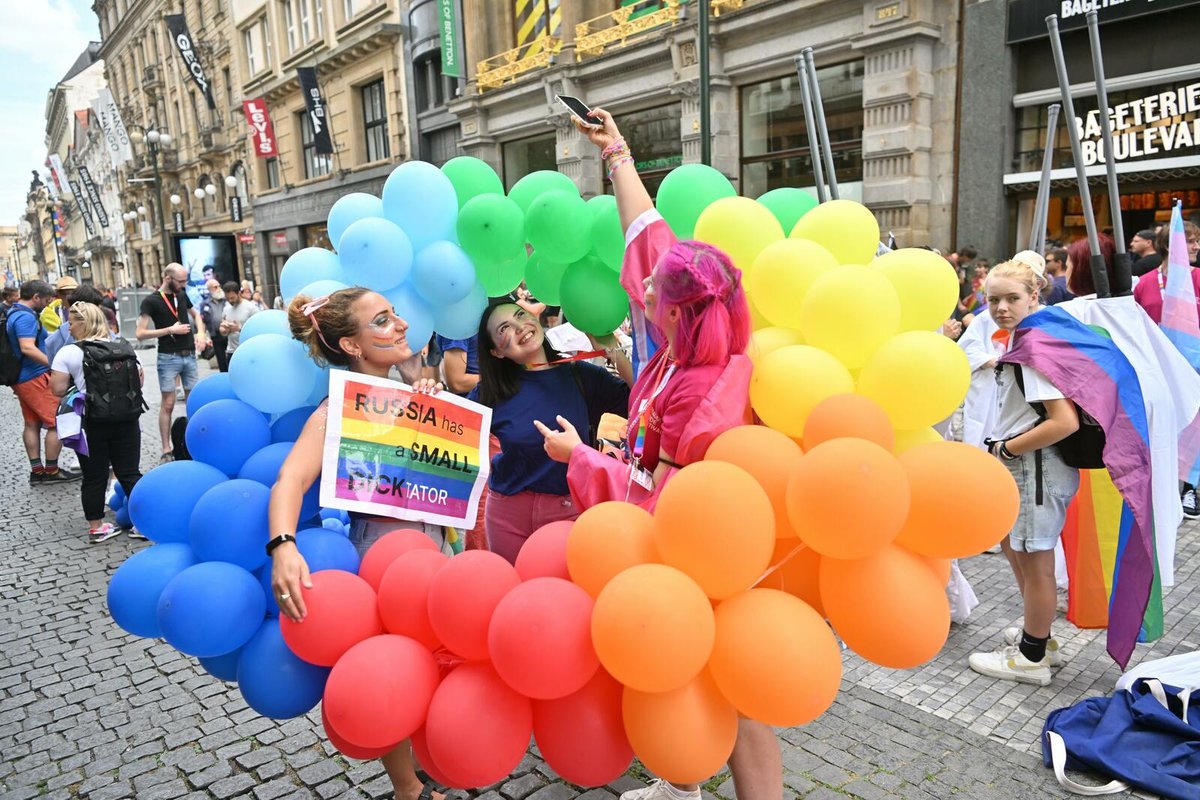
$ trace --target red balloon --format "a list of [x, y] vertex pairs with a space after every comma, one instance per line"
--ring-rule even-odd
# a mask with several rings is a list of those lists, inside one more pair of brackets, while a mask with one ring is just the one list
[[362, 748], [347, 741], [330, 725], [324, 704], [321, 708], [322, 725], [329, 741], [346, 757], [362, 760], [371, 760], [376, 759], [392, 751], [399, 743], [377, 748]]
[[407, 738], [423, 724], [438, 682], [438, 667], [429, 650], [411, 638], [384, 634], [361, 642], [348, 650], [334, 666], [327, 681], [324, 696], [324, 707], [330, 722], [344, 739], [362, 748], [377, 748], [395, 744]]
[[567, 781], [583, 787], [596, 787], [610, 783], [628, 770], [634, 755], [625, 733], [622, 712], [622, 685], [601, 668], [581, 691], [560, 699], [535, 701], [533, 705], [534, 735], [541, 753], [549, 766]]
[[361, 560], [358, 575], [365, 580], [374, 589], [378, 591], [383, 575], [392, 562], [401, 555], [412, 550], [426, 550], [439, 551], [438, 546], [423, 532], [411, 529], [399, 529], [386, 534], [373, 543]]
[[544, 577], [526, 581], [508, 592], [498, 604], [492, 617], [488, 634], [488, 649], [493, 667], [508, 685], [527, 698], [546, 700], [565, 697], [581, 689], [599, 669], [599, 661], [591, 642], [590, 622], [594, 601], [582, 588], [562, 578]]
[[556, 521], [543, 526], [537, 530], [529, 537], [521, 548], [516, 560], [515, 567], [521, 579], [527, 581], [537, 577], [553, 577], [570, 580], [566, 558], [567, 542], [573, 521]]
[[506, 685], [490, 665], [483, 663], [467, 663], [456, 668], [439, 686], [429, 707], [425, 730], [429, 754], [445, 775], [469, 787], [483, 787], [500, 781], [509, 775], [525, 755], [532, 733], [532, 710], [530, 701]]
[[416, 764], [426, 772], [433, 780], [442, 785], [454, 789], [466, 789], [473, 788], [454, 780], [445, 774], [443, 770], [438, 766], [429, 753], [425, 730], [423, 726], [412, 735], [410, 739]]
[[404, 553], [394, 560], [385, 572], [380, 584], [378, 599], [379, 612], [383, 625], [388, 632], [411, 637], [432, 650], [436, 650], [442, 646], [430, 623], [428, 612], [428, 592], [433, 575], [450, 561], [444, 554], [421, 549]]
[[282, 635], [290, 650], [303, 661], [322, 666], [333, 666], [346, 651], [356, 644], [383, 632], [383, 626], [379, 618], [375, 591], [361, 577], [341, 570], [322, 570], [311, 575], [313, 589], [302, 589], [308, 613], [303, 622], [299, 623], [281, 615], [280, 624]]
[[484, 660], [488, 658], [488, 628], [493, 612], [501, 599], [521, 582], [515, 568], [502, 557], [489, 551], [470, 550], [456, 556], [432, 577], [428, 595], [428, 614], [434, 632], [447, 649], [468, 660]]

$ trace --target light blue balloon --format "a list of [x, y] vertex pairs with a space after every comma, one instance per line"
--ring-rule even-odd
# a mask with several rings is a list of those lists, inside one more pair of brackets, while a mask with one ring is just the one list
[[322, 368], [317, 367], [316, 377], [314, 381], [313, 388], [305, 403], [306, 406], [317, 406], [328, 396], [331, 367]]
[[114, 572], [107, 589], [107, 604], [115, 622], [124, 630], [136, 636], [156, 638], [162, 635], [157, 618], [157, 605], [163, 589], [178, 574], [197, 563], [196, 557], [187, 545], [178, 543], [152, 545], [132, 555]]
[[328, 280], [343, 281], [341, 264], [337, 254], [324, 248], [309, 247], [299, 250], [288, 258], [280, 275], [280, 292], [286, 301], [290, 302], [292, 298], [301, 293], [304, 287], [317, 281]]
[[186, 411], [188, 416], [194, 415], [197, 410], [207, 404], [219, 399], [236, 399], [236, 395], [233, 390], [228, 373], [218, 373], [210, 375], [197, 383], [188, 397], [186, 403]]
[[434, 241], [452, 239], [455, 233], [458, 208], [457, 194], [451, 181], [435, 165], [422, 161], [410, 161], [398, 166], [386, 180], [382, 194], [382, 201], [386, 217], [401, 227], [409, 237], [414, 252], [418, 252]]
[[157, 620], [166, 641], [180, 651], [188, 655], [207, 658], [226, 654], [244, 645], [262, 625], [266, 610], [266, 599], [258, 580], [248, 571], [233, 564], [217, 561], [201, 562], [184, 570], [169, 581], [160, 595], [157, 606]]
[[342, 237], [339, 250], [344, 273], [347, 279], [357, 285], [364, 286], [376, 291], [384, 291], [398, 286], [407, 278], [413, 262], [413, 249], [405, 232], [394, 223], [386, 219], [366, 218], [351, 224]]
[[254, 314], [242, 327], [240, 339], [240, 343], [244, 344], [250, 339], [265, 333], [276, 333], [290, 338], [292, 334], [287, 319], [286, 311], [274, 309], [269, 309]]
[[347, 229], [354, 223], [362, 219], [375, 217], [382, 218], [384, 215], [382, 199], [371, 194], [355, 192], [343, 196], [336, 201], [331, 208], [327, 218], [329, 239], [336, 249], [341, 252], [340, 240]]
[[446, 241], [438, 241], [421, 250], [414, 259], [412, 271], [412, 283], [421, 296], [435, 308], [454, 304], [464, 299], [470, 292], [476, 282], [475, 268], [469, 256], [456, 244]]
[[309, 356], [306, 346], [295, 340], [273, 333], [264, 333], [240, 345], [230, 359], [229, 372], [233, 388], [238, 398], [262, 412], [269, 414], [282, 413], [304, 405], [313, 391], [318, 369]]
[[319, 280], [303, 286], [298, 293], [313, 299], [326, 296], [343, 289], [349, 288], [349, 284], [339, 280]]
[[417, 293], [410, 283], [406, 283], [384, 294], [385, 298], [392, 303], [395, 313], [407, 323], [406, 337], [409, 347], [413, 353], [417, 353], [429, 343], [434, 330], [434, 312], [427, 302]]
[[453, 339], [465, 339], [477, 335], [481, 318], [488, 304], [488, 297], [482, 285], [477, 283], [466, 297], [457, 303], [435, 310], [434, 329], [439, 335]]

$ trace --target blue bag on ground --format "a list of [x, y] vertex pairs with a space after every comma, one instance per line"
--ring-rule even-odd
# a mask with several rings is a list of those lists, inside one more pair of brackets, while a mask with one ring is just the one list
[[[1072, 706], [1056, 710], [1047, 718], [1042, 737], [1044, 764], [1054, 769], [1061, 785], [1080, 794], [1106, 794], [1133, 788], [1155, 792], [1165, 798], [1181, 800], [1200, 800], [1200, 692], [1168, 686], [1155, 679], [1138, 679], [1125, 691], [1117, 691], [1110, 697], [1089, 698]], [[1065, 777], [1064, 769], [1097, 773], [1116, 780], [1104, 787], [1083, 786]]]

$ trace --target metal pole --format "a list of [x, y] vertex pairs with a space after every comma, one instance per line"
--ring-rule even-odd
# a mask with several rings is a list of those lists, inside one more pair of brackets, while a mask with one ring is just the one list
[[157, 144], [149, 143], [148, 148], [151, 156], [154, 179], [155, 200], [160, 224], [160, 268], [165, 269], [168, 262], [167, 258], [168, 250], [168, 236], [162, 201], [162, 187], [158, 161], [158, 148]]
[[1048, 108], [1048, 120], [1046, 142], [1044, 153], [1041, 177], [1037, 196], [1029, 243], [1029, 249], [1041, 254], [1043, 251], [1046, 233], [1051, 178], [1058, 120], [1061, 108], [1060, 104], [1051, 104]]
[[699, 94], [700, 157], [703, 164], [711, 166], [712, 160], [711, 143], [710, 88], [709, 37], [709, 4], [706, 0], [696, 3], [698, 12]]
[[1111, 125], [1108, 111], [1109, 107], [1101, 46], [1098, 28], [1098, 14], [1094, 9], [1086, 13], [1093, 69], [1096, 87], [1103, 157], [1106, 168], [1106, 174], [1115, 249], [1112, 292], [1116, 296], [1126, 296], [1132, 293], [1132, 260], [1127, 252], [1120, 205], [1120, 198], [1113, 154]]
[[801, 52], [805, 60], [818, 130], [825, 163], [825, 170], [829, 187], [830, 198], [835, 200], [839, 199], [839, 193], [828, 130], [814, 60], [812, 47], [807, 47]]
[[821, 156], [821, 148], [818, 139], [807, 73], [807, 65], [802, 55], [795, 58], [805, 118], [806, 130], [809, 142], [810, 156], [818, 201], [823, 204], [828, 198], [824, 178]]
[[1075, 120], [1074, 106], [1059, 34], [1057, 14], [1045, 17], [1062, 98], [1063, 111], [1067, 118], [1067, 128], [1070, 140], [1091, 257], [1090, 266], [1098, 298], [1110, 297], [1107, 267], [1100, 251], [1097, 231], [1078, 130]]

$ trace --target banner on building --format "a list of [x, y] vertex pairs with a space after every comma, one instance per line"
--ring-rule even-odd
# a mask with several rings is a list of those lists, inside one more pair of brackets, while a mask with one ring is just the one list
[[261, 158], [269, 158], [278, 156], [277, 145], [265, 98], [256, 98], [243, 101], [243, 108], [245, 116], [253, 132], [252, 138], [256, 155]]
[[320, 91], [315, 68], [307, 67], [296, 68], [309, 119], [312, 127], [316, 154], [332, 155], [334, 151], [326, 105]]
[[335, 370], [330, 373], [329, 405], [320, 489], [321, 506], [393, 518], [469, 528], [474, 525], [479, 500], [489, 472], [490, 409], [443, 391], [436, 396], [415, 393], [409, 386], [395, 381]]
[[461, 52], [459, 45], [456, 4], [459, 0], [438, 0], [438, 18], [441, 53], [441, 72], [446, 76], [458, 78], [462, 77], [460, 63]]
[[93, 180], [87, 167], [80, 165], [77, 169], [85, 191], [94, 213], [101, 226], [107, 228], [109, 224], [108, 216], [103, 207], [97, 187]]
[[52, 220], [56, 243], [60, 247], [65, 244], [67, 227], [65, 218], [63, 214], [57, 207], [52, 210]]
[[77, 182], [68, 173], [66, 177], [69, 186], [84, 223], [88, 239], [93, 239], [96, 235], [96, 231], [88, 205], [87, 201]]
[[184, 233], [184, 218], [182, 212], [176, 211], [172, 213], [173, 221], [173, 228], [176, 233]]
[[216, 106], [210, 80], [205, 71], [194, 48], [194, 42], [188, 28], [184, 16], [180, 14], [164, 16], [172, 40], [185, 64], [185, 68], [204, 95], [209, 109], [216, 110]]
[[106, 86], [92, 102], [92, 107], [97, 116], [104, 135], [109, 155], [114, 167], [119, 166], [131, 160], [133, 156], [131, 143], [117, 105], [109, 89]]
[[[53, 178], [50, 174], [42, 174], [41, 179], [42, 185], [45, 186], [52, 202], [59, 200], [60, 194], [55, 186], [55, 182]], [[49, 166], [48, 159], [47, 161], [47, 166]]]
[[1163, 12], [1198, 4], [1200, 0], [1011, 0], [1007, 8], [1008, 18], [1007, 40], [1010, 44], [1049, 36], [1045, 19], [1051, 14], [1058, 14], [1060, 31], [1086, 28], [1086, 12], [1096, 11], [1100, 25], [1110, 22], [1123, 22], [1139, 16]]
[[62, 195], [69, 185], [64, 167], [60, 157], [57, 153], [50, 153], [47, 158], [45, 164], [51, 171], [51, 176], [55, 184], [58, 194]]
[[237, 223], [242, 221], [243, 217], [242, 200], [236, 193], [229, 198], [229, 204], [231, 217], [231, 221]]

